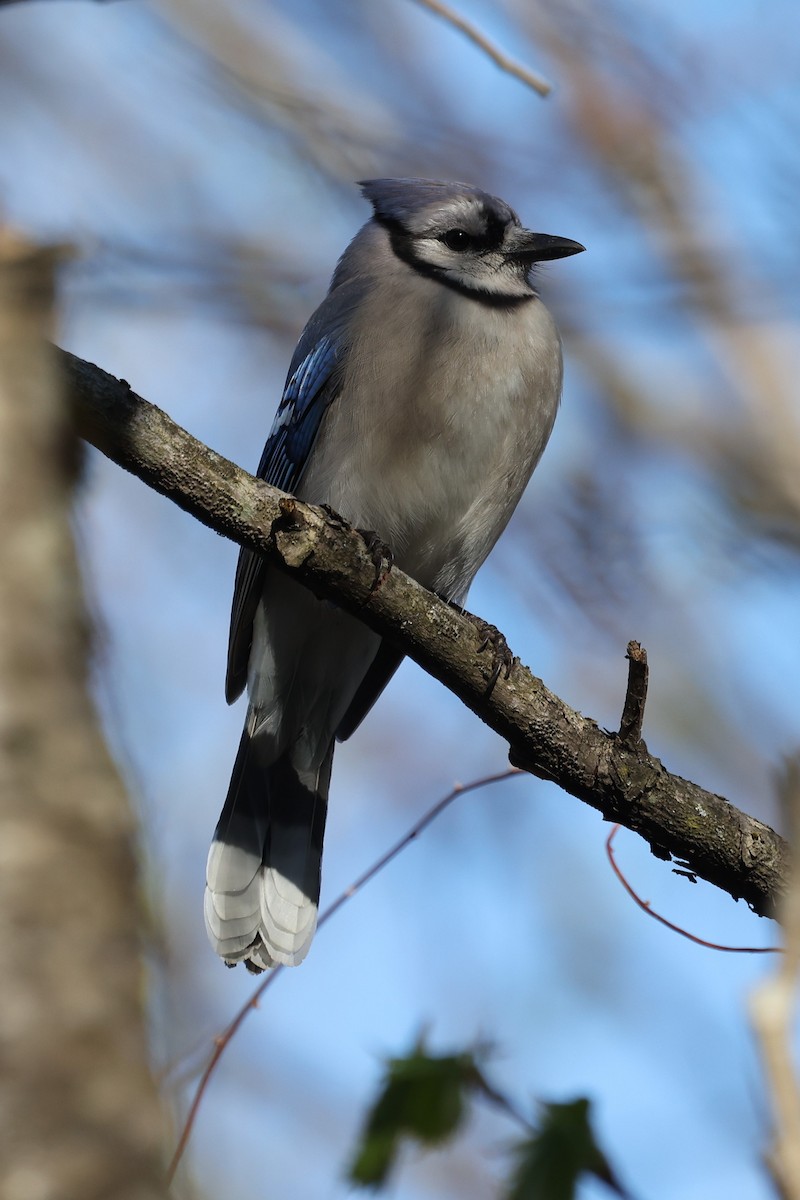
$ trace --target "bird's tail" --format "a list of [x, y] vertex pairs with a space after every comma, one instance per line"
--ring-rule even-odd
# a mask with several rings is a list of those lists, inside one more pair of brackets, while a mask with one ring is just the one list
[[229, 789], [209, 853], [204, 909], [207, 932], [215, 950], [229, 965], [244, 960], [250, 970], [262, 970], [278, 964], [295, 965], [304, 959], [316, 928], [322, 851], [333, 749], [332, 742], [318, 767], [306, 767], [301, 743], [274, 757], [274, 740], [263, 732], [251, 731], [248, 723], [242, 736]]

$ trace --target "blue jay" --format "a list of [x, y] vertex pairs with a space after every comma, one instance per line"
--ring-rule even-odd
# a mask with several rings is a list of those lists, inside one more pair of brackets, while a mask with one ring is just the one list
[[[420, 179], [376, 179], [359, 185], [375, 211], [340, 258], [328, 294], [302, 332], [258, 471], [260, 478], [311, 503], [329, 505], [357, 528], [377, 532], [401, 569], [447, 600], [462, 604], [475, 575], [508, 522], [551, 434], [562, 386], [562, 352], [557, 331], [530, 278], [533, 264], [583, 251], [576, 241], [527, 231], [507, 203], [469, 185]], [[252, 971], [304, 959], [315, 931], [328, 792], [335, 740], [349, 738], [402, 661], [402, 655], [359, 621], [313, 594], [245, 548], [236, 567], [225, 696], [231, 704], [247, 685], [249, 707], [229, 789], [208, 859], [204, 918], [213, 948], [230, 965], [243, 960]]]

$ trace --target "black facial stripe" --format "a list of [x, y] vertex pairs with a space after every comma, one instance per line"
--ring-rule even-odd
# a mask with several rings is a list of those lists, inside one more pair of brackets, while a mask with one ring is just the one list
[[415, 239], [410, 237], [398, 223], [382, 222], [389, 233], [392, 249], [399, 258], [423, 277], [430, 278], [458, 293], [488, 307], [499, 308], [514, 308], [535, 298], [536, 292], [511, 296], [470, 287], [448, 275], [445, 270], [415, 258], [409, 247], [413, 240], [424, 240], [422, 235]]
[[459, 225], [456, 220], [438, 235], [430, 231], [419, 233], [411, 233], [398, 221], [385, 218], [376, 214], [374, 219], [389, 232], [395, 252], [406, 261], [410, 261], [409, 254], [398, 251], [398, 241], [423, 241], [433, 238], [442, 242], [446, 234], [460, 228], [470, 239], [469, 249], [479, 253], [502, 248], [506, 230], [510, 222], [499, 217], [489, 210], [486, 214], [486, 232], [475, 234]]
[[[504, 240], [507, 224], [492, 214], [487, 214], [485, 231], [481, 233], [473, 233], [468, 229], [455, 225], [438, 235], [438, 239], [454, 251], [461, 248], [451, 244], [453, 233], [461, 233], [468, 239], [463, 248], [482, 253], [487, 252], [501, 248]], [[418, 240], [430, 236], [426, 234], [414, 235]]]
[[[493, 240], [485, 234], [481, 235], [471, 234], [465, 230], [459, 230], [467, 239], [463, 247], [459, 247], [451, 243], [450, 235], [456, 232], [455, 228], [437, 236], [437, 239], [456, 252], [471, 251], [482, 253], [497, 249], [500, 243]], [[417, 235], [420, 240], [426, 240], [425, 235]]]

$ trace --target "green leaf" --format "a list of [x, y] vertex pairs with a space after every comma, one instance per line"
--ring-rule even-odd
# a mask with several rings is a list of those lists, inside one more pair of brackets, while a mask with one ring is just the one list
[[468, 1093], [482, 1085], [482, 1077], [472, 1052], [449, 1056], [429, 1056], [421, 1042], [408, 1057], [389, 1060], [381, 1090], [369, 1114], [349, 1172], [351, 1183], [376, 1188], [385, 1183], [399, 1150], [401, 1138], [412, 1138], [424, 1145], [434, 1145], [454, 1135], [464, 1118]]
[[598, 1146], [590, 1124], [588, 1099], [579, 1099], [569, 1103], [543, 1105], [539, 1130], [516, 1148], [517, 1162], [505, 1200], [574, 1200], [578, 1182], [583, 1174], [593, 1174], [621, 1196], [625, 1194], [615, 1179], [607, 1159]]

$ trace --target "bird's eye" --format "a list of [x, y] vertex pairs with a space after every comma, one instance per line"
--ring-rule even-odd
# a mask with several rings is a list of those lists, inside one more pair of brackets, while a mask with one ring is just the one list
[[447, 231], [442, 235], [441, 240], [448, 248], [454, 251], [462, 251], [468, 248], [472, 242], [472, 238], [464, 229], [454, 228]]

